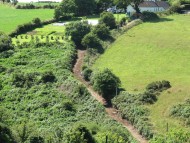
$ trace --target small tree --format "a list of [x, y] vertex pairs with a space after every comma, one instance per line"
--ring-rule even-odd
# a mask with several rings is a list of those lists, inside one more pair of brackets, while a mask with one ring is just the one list
[[87, 21], [84, 21], [80, 22], [73, 22], [69, 24], [66, 25], [65, 34], [67, 36], [71, 36], [71, 40], [75, 42], [74, 43], [78, 46], [81, 46], [81, 42], [84, 36], [90, 32], [91, 27], [88, 23]]
[[40, 26], [41, 24], [41, 20], [38, 18], [34, 18], [32, 21], [35, 25]]
[[114, 94], [116, 90], [120, 85], [120, 83], [121, 83], [119, 78], [112, 73], [109, 69], [104, 69], [106, 70], [100, 71], [98, 72], [93, 75], [91, 81], [93, 85], [93, 88], [101, 94], [102, 94], [103, 97], [107, 99], [110, 99], [113, 94]]
[[93, 28], [92, 32], [97, 35], [100, 39], [104, 40], [108, 38], [110, 36], [110, 32], [108, 27], [104, 24], [99, 24]]
[[65, 136], [65, 140], [66, 138], [65, 142], [68, 143], [95, 143], [95, 139], [94, 141], [92, 134], [90, 132], [84, 125], [80, 124], [78, 125], [76, 125], [68, 132], [67, 133]]
[[114, 29], [116, 27], [116, 23], [114, 15], [110, 12], [104, 12], [100, 14], [100, 16], [99, 23], [102, 24], [103, 24], [103, 23], [111, 29]]
[[87, 34], [87, 36], [86, 34], [82, 40], [82, 45], [87, 48], [87, 47], [90, 48], [96, 48], [100, 47], [101, 43], [100, 45], [100, 40], [97, 36], [97, 35], [91, 32]]

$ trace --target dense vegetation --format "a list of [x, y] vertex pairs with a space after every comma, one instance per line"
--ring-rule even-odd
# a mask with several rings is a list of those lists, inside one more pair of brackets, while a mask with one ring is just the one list
[[71, 42], [64, 42], [64, 44], [54, 43], [38, 43], [35, 41], [19, 45], [13, 49], [7, 48], [0, 53], [0, 78], [0, 98], [1, 102], [0, 109], [1, 114], [0, 119], [1, 124], [0, 127], [1, 132], [0, 136], [2, 141], [9, 142], [28, 142], [32, 143], [43, 142], [82, 142], [80, 143], [89, 142], [104, 142], [108, 135], [108, 141], [114, 142], [118, 140], [122, 143], [129, 142], [135, 142], [124, 128], [113, 121], [106, 117], [103, 107], [93, 99], [87, 91], [72, 75], [71, 71], [76, 54], [75, 47]]

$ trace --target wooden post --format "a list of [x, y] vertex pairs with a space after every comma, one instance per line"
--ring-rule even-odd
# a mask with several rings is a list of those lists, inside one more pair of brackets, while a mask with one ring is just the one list
[[108, 143], [108, 136], [106, 134], [106, 143]]
[[167, 133], [169, 131], [169, 127], [167, 122], [166, 129]]

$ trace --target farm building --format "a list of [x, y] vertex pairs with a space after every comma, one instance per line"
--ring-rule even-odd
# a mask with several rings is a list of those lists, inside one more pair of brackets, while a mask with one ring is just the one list
[[[168, 9], [169, 8], [169, 4], [167, 2], [163, 1], [152, 0], [150, 1], [146, 1], [142, 2], [139, 6], [139, 8], [141, 12], [145, 11], [156, 12], [164, 11]], [[127, 12], [130, 13], [134, 13], [135, 11], [134, 9], [130, 4], [127, 8]]]

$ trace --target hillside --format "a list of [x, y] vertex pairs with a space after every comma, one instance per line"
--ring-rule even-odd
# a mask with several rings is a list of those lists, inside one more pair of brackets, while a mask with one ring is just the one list
[[190, 79], [189, 75], [190, 63], [190, 34], [190, 15], [174, 15], [163, 19], [159, 22], [145, 23], [141, 25], [135, 27], [127, 32], [116, 40], [99, 59], [98, 59], [92, 69], [102, 69], [107, 68], [111, 69], [118, 76], [119, 76], [122, 82], [122, 87], [126, 89], [129, 93], [138, 93], [143, 92], [146, 86], [150, 83], [155, 81], [166, 80], [170, 81], [172, 87], [167, 91], [162, 93], [158, 98], [158, 100], [155, 104], [146, 106], [150, 109], [150, 116], [151, 122], [154, 126], [155, 131], [159, 133], [166, 133], [166, 124], [168, 121], [170, 129], [175, 128], [182, 128], [185, 130], [190, 130], [190, 128], [184, 125], [183, 121], [169, 116], [169, 112], [172, 106], [183, 102], [190, 97], [189, 93]]

